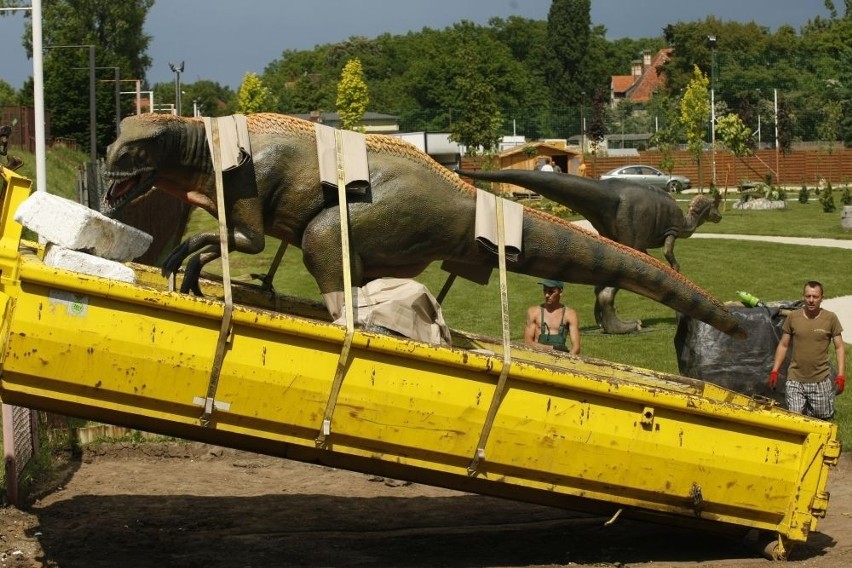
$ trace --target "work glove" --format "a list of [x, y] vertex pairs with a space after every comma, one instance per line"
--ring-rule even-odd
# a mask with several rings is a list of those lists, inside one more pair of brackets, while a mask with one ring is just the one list
[[778, 378], [779, 372], [777, 371], [771, 371], [769, 377], [768, 386], [769, 384], [770, 389], [775, 390], [777, 385]]
[[841, 394], [845, 388], [845, 375], [837, 375], [834, 382], [836, 390], [837, 395]]

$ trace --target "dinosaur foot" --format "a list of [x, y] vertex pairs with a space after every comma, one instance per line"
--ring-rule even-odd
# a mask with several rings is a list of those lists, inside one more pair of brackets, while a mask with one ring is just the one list
[[614, 302], [618, 288], [610, 287], [598, 287], [596, 290], [596, 300], [594, 309], [594, 313], [596, 321], [602, 328], [604, 332], [610, 334], [625, 334], [634, 333], [640, 330], [642, 326], [641, 320], [628, 321], [624, 321], [618, 318]]
[[611, 334], [626, 334], [638, 332], [642, 329], [642, 324], [641, 320], [628, 321], [624, 321], [617, 318], [609, 318], [601, 323], [604, 333]]

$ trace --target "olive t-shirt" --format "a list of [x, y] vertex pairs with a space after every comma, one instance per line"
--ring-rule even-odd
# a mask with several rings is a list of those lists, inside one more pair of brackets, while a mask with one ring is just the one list
[[835, 313], [822, 309], [816, 318], [810, 319], [804, 315], [804, 310], [796, 310], [787, 317], [782, 328], [785, 333], [791, 334], [792, 344], [792, 355], [787, 374], [787, 378], [805, 383], [815, 383], [829, 378], [830, 368], [828, 349], [834, 337], [842, 333], [842, 326]]

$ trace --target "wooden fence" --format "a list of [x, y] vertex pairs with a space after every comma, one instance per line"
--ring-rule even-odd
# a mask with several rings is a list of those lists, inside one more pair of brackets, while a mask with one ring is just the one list
[[[852, 183], [852, 148], [834, 147], [830, 153], [826, 148], [804, 147], [785, 155], [769, 150], [759, 150], [752, 157], [734, 158], [729, 152], [717, 150], [715, 162], [717, 186], [733, 188], [747, 182], [764, 181], [767, 175], [771, 175], [773, 183], [796, 188], [803, 186], [814, 187], [822, 180], [830, 181], [836, 187]], [[614, 157], [604, 157], [586, 156], [587, 175], [596, 178], [610, 170], [627, 164], [644, 164], [659, 167], [663, 157], [658, 151], [640, 151], [638, 156]], [[693, 161], [692, 155], [684, 151], [678, 151], [673, 156], [674, 164], [673, 173], [688, 176], [692, 181], [693, 187], [708, 187], [712, 179], [713, 160], [710, 151], [703, 154], [700, 166]], [[484, 159], [464, 157], [462, 161], [462, 169], [482, 169]]]
[[[717, 150], [715, 158], [717, 187], [735, 187], [746, 181], [762, 181], [770, 174], [774, 184], [799, 187], [805, 185], [813, 187], [822, 180], [830, 181], [835, 186], [852, 183], [852, 150], [841, 146], [833, 149], [830, 154], [826, 148], [799, 149], [785, 155], [769, 150], [758, 150], [753, 157], [735, 158], [729, 152]], [[680, 151], [675, 153], [673, 173], [687, 176], [691, 179], [694, 187], [709, 186], [712, 179], [712, 155], [708, 152], [703, 154], [700, 166], [693, 161], [691, 153]], [[616, 167], [633, 163], [638, 163], [659, 166], [663, 156], [657, 151], [644, 151], [639, 156], [623, 157], [597, 157], [587, 156], [586, 163], [591, 176], [596, 177]]]
[[[35, 113], [34, 108], [26, 106], [7, 106], [0, 108], [0, 122], [4, 125], [12, 126], [12, 130], [9, 142], [10, 148], [22, 148], [31, 153], [35, 153]], [[50, 140], [50, 113], [45, 111], [45, 132], [46, 140]]]

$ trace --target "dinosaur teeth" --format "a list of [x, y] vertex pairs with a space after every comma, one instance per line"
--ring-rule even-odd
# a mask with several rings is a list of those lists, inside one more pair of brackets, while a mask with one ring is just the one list
[[124, 196], [131, 191], [138, 181], [140, 176], [135, 176], [130, 178], [119, 181], [115, 181], [111, 183], [105, 197], [106, 200], [109, 205], [113, 206]]

